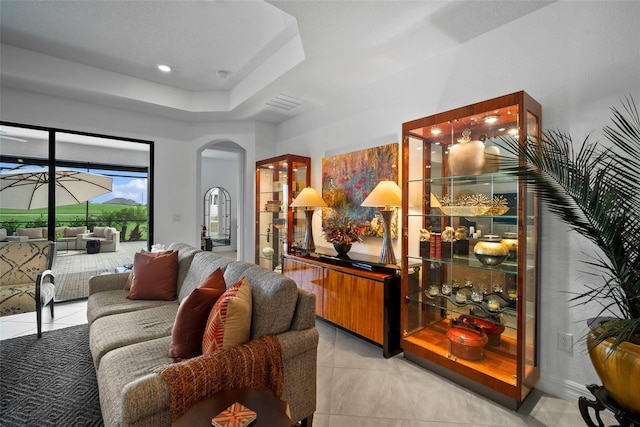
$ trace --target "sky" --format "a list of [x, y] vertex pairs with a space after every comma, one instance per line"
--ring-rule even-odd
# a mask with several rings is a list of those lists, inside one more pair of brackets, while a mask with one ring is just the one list
[[98, 197], [91, 200], [92, 203], [102, 203], [110, 200], [114, 198], [122, 198], [129, 199], [141, 204], [147, 204], [147, 179], [135, 178], [127, 178], [113, 177], [112, 192]]

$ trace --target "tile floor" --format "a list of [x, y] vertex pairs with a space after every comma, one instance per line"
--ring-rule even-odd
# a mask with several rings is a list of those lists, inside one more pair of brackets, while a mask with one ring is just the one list
[[[444, 426], [449, 427], [472, 426], [584, 426], [576, 402], [570, 402], [535, 391], [517, 412], [509, 410], [434, 374], [406, 360], [400, 355], [390, 359], [383, 358], [381, 349], [319, 319], [316, 323], [320, 333], [318, 353], [318, 382], [317, 411], [314, 417], [314, 427], [427, 427]], [[48, 309], [43, 316], [43, 330], [47, 331], [86, 323], [86, 300], [56, 304], [55, 318], [51, 319]], [[11, 316], [0, 317], [0, 340], [36, 333], [35, 312]]]

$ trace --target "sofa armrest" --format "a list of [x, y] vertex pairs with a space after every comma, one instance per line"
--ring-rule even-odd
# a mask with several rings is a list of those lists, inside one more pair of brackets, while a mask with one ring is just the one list
[[105, 274], [101, 275], [93, 276], [89, 278], [89, 295], [99, 292], [107, 291], [112, 290], [119, 290], [124, 289], [126, 281], [129, 276], [130, 272], [125, 272], [121, 273]]
[[156, 373], [150, 373], [135, 380], [125, 386], [122, 391], [122, 400], [123, 404], [122, 419], [122, 426], [153, 425], [169, 425], [171, 421], [170, 408], [170, 393], [167, 383]]
[[290, 331], [277, 335], [279, 341], [282, 349], [282, 356], [285, 363], [289, 359], [293, 358], [308, 351], [316, 350], [319, 342], [319, 333], [315, 327], [301, 331]]
[[316, 295], [303, 289], [298, 289], [298, 298], [291, 325], [289, 329], [294, 331], [298, 331], [313, 328], [315, 325], [316, 310], [315, 306], [316, 302]]

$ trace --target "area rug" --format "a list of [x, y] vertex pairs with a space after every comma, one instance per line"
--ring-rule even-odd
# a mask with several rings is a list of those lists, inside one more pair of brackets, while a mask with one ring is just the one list
[[0, 423], [3, 427], [44, 426], [103, 426], [95, 371], [88, 344], [88, 325], [80, 325], [48, 332], [44, 332], [41, 339], [37, 339], [36, 335], [32, 335], [0, 341]]
[[88, 279], [92, 276], [111, 271], [107, 269], [99, 270], [81, 272], [57, 274], [55, 279], [56, 289], [54, 301], [57, 302], [68, 301], [88, 298], [89, 292]]

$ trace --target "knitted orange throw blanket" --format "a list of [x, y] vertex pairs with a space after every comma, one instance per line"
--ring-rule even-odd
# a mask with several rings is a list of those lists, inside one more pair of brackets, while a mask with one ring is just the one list
[[282, 353], [278, 339], [274, 336], [263, 336], [243, 345], [227, 349], [217, 351], [209, 355], [198, 357], [168, 366], [158, 374], [168, 383], [171, 399], [170, 408], [172, 422], [184, 414], [194, 403], [209, 397], [222, 390], [229, 390], [245, 387], [261, 390], [268, 389], [274, 392], [279, 399], [282, 395], [284, 384]]

